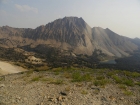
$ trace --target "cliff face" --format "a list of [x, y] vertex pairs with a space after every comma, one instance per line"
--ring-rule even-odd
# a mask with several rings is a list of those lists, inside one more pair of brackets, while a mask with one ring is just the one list
[[67, 50], [72, 49], [73, 52], [77, 54], [86, 54], [91, 55], [94, 51], [95, 49], [99, 49], [103, 51], [104, 53], [109, 55], [112, 56], [116, 56], [118, 57], [125, 56], [129, 55], [129, 52], [133, 52], [133, 51], [138, 49], [138, 45], [137, 45], [129, 38], [121, 36], [113, 32], [109, 29], [103, 29], [99, 27], [97, 27], [91, 28], [82, 18], [72, 17], [65, 17], [62, 19], [58, 19], [53, 22], [49, 23], [44, 26], [40, 26], [35, 29], [17, 28], [7, 27], [9, 26], [0, 27], [0, 45], [6, 47], [14, 47], [19, 46], [30, 45], [35, 46], [41, 44], [45, 44], [50, 45], [54, 47], [60, 48], [64, 50]]

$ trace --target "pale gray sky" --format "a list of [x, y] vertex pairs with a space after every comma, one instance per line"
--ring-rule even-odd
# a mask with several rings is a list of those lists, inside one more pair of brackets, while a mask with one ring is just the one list
[[55, 19], [62, 18], [66, 16], [73, 16], [82, 17], [91, 27], [95, 27], [98, 26], [104, 28], [108, 28], [117, 33], [124, 36], [131, 37], [131, 38], [138, 37], [140, 38], [140, 0], [0, 0], [0, 26], [2, 26], [7, 25], [12, 27], [27, 28], [35, 28], [40, 25], [44, 25], [55, 20]]

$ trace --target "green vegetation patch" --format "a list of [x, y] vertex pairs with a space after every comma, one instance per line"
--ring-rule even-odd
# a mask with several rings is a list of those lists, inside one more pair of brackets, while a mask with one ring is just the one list
[[118, 76], [114, 75], [112, 77], [115, 82], [115, 83], [120, 84], [122, 83], [122, 79]]
[[29, 70], [31, 71], [27, 71], [26, 74], [27, 77], [31, 77], [29, 76], [33, 74], [33, 70]]
[[33, 77], [31, 81], [39, 81], [40, 78], [38, 77], [34, 77], [34, 79]]
[[83, 90], [82, 89], [81, 94], [86, 95], [89, 93], [85, 90]]
[[93, 82], [95, 86], [104, 86], [109, 83], [109, 80], [105, 79], [101, 80], [96, 80]]
[[109, 77], [111, 77], [116, 74], [114, 71], [110, 71], [105, 74]]
[[64, 84], [64, 80], [59, 79], [57, 80], [53, 80], [49, 82], [52, 84], [54, 84], [59, 85]]
[[140, 86], [140, 82], [137, 82], [134, 84]]
[[134, 94], [133, 93], [133, 92], [126, 90], [122, 93], [125, 93], [123, 94], [129, 96]]
[[93, 78], [89, 75], [91, 74], [82, 74], [79, 72], [74, 72], [72, 75], [72, 82], [78, 82], [87, 81], [91, 81], [92, 79]]
[[31, 81], [39, 81], [44, 77], [42, 76], [39, 76], [32, 78]]
[[[57, 75], [58, 75], [59, 78], [63, 78], [58, 80], [53, 78], [54, 79], [50, 79], [50, 80], [44, 77], [41, 77], [37, 76], [31, 79], [31, 81], [46, 81], [50, 83], [57, 84], [62, 84], [65, 82], [62, 80], [66, 79], [70, 80], [72, 82], [90, 82], [96, 86], [104, 86], [109, 83], [114, 83], [119, 84], [120, 87], [119, 88], [123, 90], [126, 90], [126, 87], [129, 86], [133, 86], [137, 85], [140, 86], [140, 82], [139, 81], [140, 77], [140, 73], [127, 71], [116, 70], [102, 69], [97, 69], [81, 68], [73, 68], [75, 67], [65, 68], [60, 67], [58, 68], [53, 68], [46, 70], [52, 74]], [[25, 76], [28, 77], [30, 77], [34, 71], [32, 69], [32, 71], [25, 72]], [[44, 72], [37, 69], [35, 71], [38, 72]]]
[[4, 78], [2, 77], [0, 77], [0, 81], [4, 80]]
[[115, 82], [115, 83], [119, 84], [123, 84], [129, 86], [134, 86], [134, 81], [133, 80], [129, 78], [129, 79], [125, 77], [122, 77], [114, 75], [112, 77]]
[[123, 90], [127, 90], [127, 87], [125, 85], [121, 84], [120, 86], [119, 84], [119, 88]]
[[124, 84], [128, 86], [134, 86], [134, 84], [133, 80], [129, 79], [125, 79], [123, 80], [123, 84]]
[[104, 80], [106, 78], [103, 76], [97, 76], [96, 79], [99, 80]]
[[132, 72], [131, 75], [131, 77], [138, 78], [139, 77], [140, 79], [140, 73], [134, 72]]

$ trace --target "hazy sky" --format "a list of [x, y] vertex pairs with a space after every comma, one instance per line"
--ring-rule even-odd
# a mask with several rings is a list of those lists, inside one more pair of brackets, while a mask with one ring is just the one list
[[55, 20], [55, 19], [62, 18], [66, 16], [74, 16], [81, 17], [92, 27], [96, 27], [98, 26], [104, 28], [108, 28], [117, 33], [121, 35], [131, 37], [131, 38], [138, 37], [140, 38], [140, 0], [0, 0], [0, 26], [2, 26], [7, 25], [12, 27], [27, 28], [35, 28], [40, 25], [44, 25]]

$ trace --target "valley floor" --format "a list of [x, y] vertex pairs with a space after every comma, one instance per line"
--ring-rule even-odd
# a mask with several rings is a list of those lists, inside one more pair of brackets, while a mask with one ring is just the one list
[[[69, 73], [65, 72], [60, 72], [40, 71], [27, 71], [29, 72], [24, 72], [16, 74], [12, 74], [3, 76], [0, 77], [0, 105], [140, 105], [140, 86], [137, 85], [133, 86], [128, 86], [124, 87], [121, 85], [113, 83], [110, 83], [106, 85], [99, 86], [95, 86], [95, 84], [93, 84], [93, 81], [82, 81], [72, 82], [72, 77], [71, 79]], [[123, 91], [126, 90], [128, 91]]]

